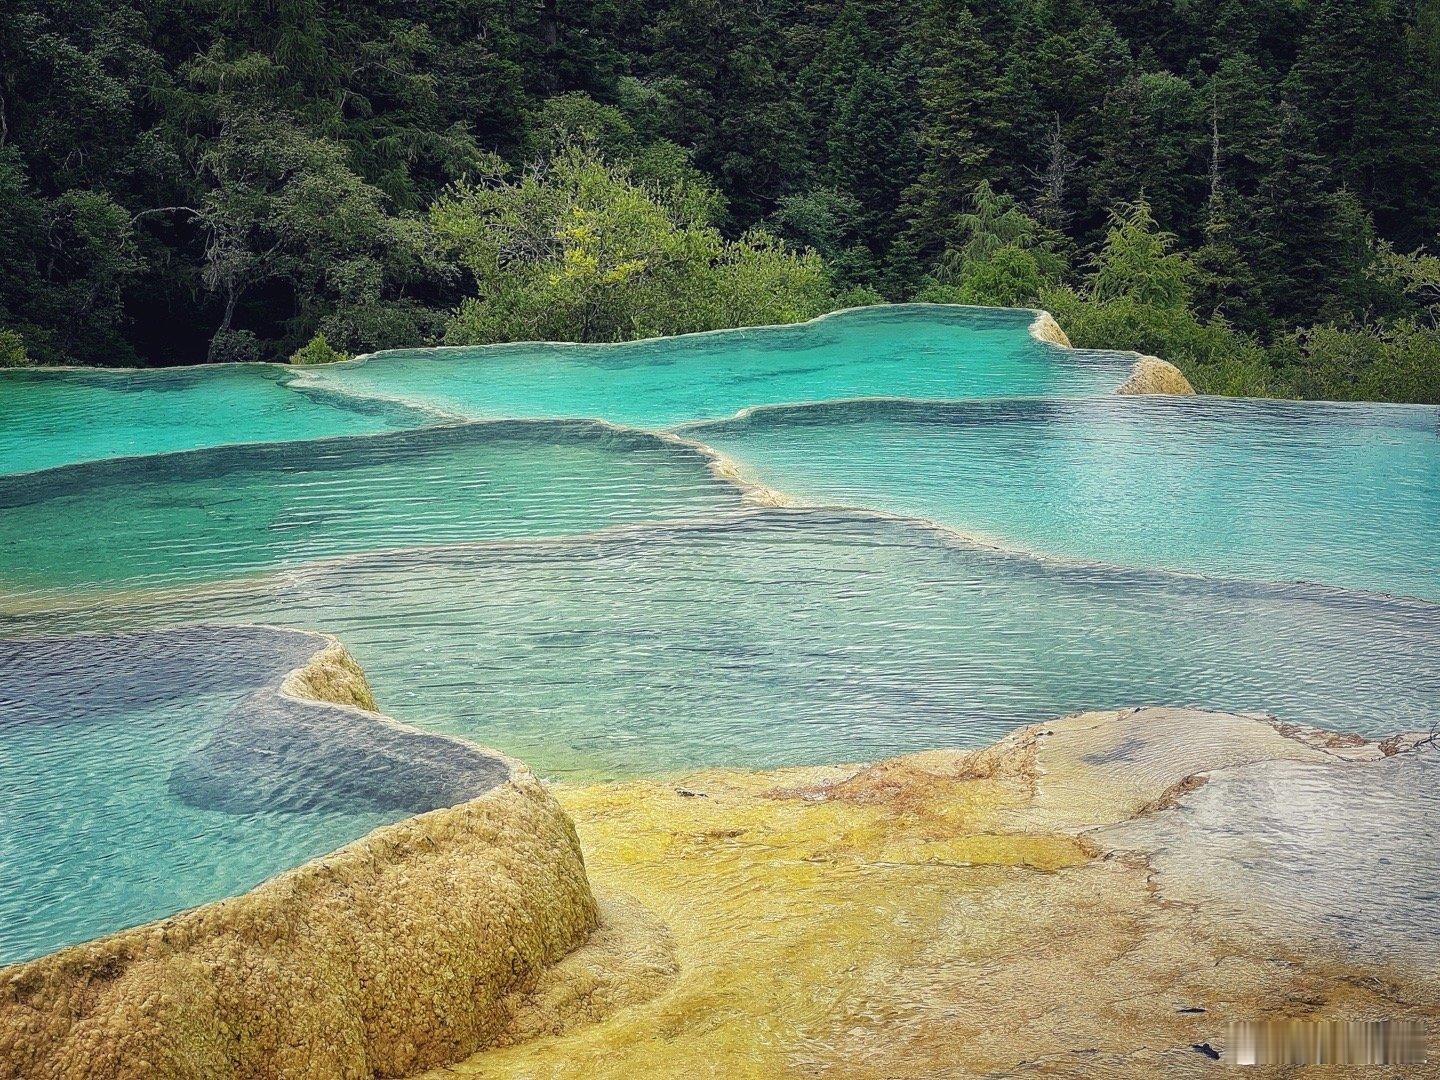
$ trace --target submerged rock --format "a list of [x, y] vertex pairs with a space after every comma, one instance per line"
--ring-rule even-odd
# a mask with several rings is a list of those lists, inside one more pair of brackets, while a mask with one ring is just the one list
[[331, 708], [320, 709], [258, 695], [245, 702], [209, 740], [180, 759], [170, 771], [168, 790], [174, 798], [194, 808], [243, 815], [271, 812], [396, 810], [414, 814], [463, 802], [505, 781], [508, 770], [501, 760], [457, 739], [408, 729], [356, 711]]
[[359, 665], [335, 642], [285, 678], [278, 692], [266, 689], [244, 701], [205, 743], [190, 751], [171, 768], [169, 794], [192, 807], [235, 814], [370, 809], [420, 813], [469, 800], [505, 781], [510, 769], [502, 759], [458, 738], [408, 728], [374, 712], [375, 702]]

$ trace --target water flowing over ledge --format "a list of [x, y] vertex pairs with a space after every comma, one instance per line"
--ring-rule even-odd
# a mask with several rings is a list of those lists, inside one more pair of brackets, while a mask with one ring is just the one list
[[1071, 709], [1135, 703], [1271, 710], [1287, 719], [1375, 733], [1429, 723], [1440, 688], [1440, 604], [1317, 585], [1244, 581], [1047, 558], [976, 544], [949, 530], [881, 514], [830, 509], [755, 507], [701, 521], [632, 524], [594, 533], [368, 552], [202, 587], [107, 592], [63, 611], [53, 598], [3, 617], [13, 634], [165, 624], [178, 608], [203, 621], [243, 624], [263, 619], [338, 633], [365, 665], [388, 710], [420, 728], [468, 736], [524, 759], [547, 775], [576, 779], [644, 775], [714, 764], [756, 767], [861, 760], [937, 746], [974, 746]]
[[1307, 581], [1440, 599], [1440, 453], [1434, 408], [1397, 406], [1373, 407], [1207, 398], [1102, 397], [1059, 400], [990, 400], [944, 403], [903, 400], [833, 402], [759, 407], [729, 419], [682, 426], [679, 433], [727, 456], [740, 477], [778, 490], [796, 504], [858, 507], [924, 520], [1010, 548], [1093, 562], [1273, 581]]

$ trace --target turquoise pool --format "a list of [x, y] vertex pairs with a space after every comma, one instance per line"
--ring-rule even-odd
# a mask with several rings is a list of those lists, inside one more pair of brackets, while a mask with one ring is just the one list
[[1440, 599], [1440, 428], [1435, 407], [1340, 405], [1207, 398], [1169, 399], [1108, 397], [1071, 401], [980, 402], [959, 404], [865, 403], [756, 411], [741, 420], [688, 427], [685, 433], [735, 458], [743, 474], [808, 502], [863, 507], [931, 520], [998, 544], [1104, 564], [1273, 581], [1304, 581]]
[[0, 372], [0, 474], [18, 473], [77, 462], [160, 453], [227, 444], [309, 439], [341, 434], [357, 434], [413, 427], [438, 419], [432, 413], [384, 401], [329, 394], [318, 388], [296, 389], [299, 372], [271, 365], [222, 365], [211, 367], [133, 371], [81, 370], [25, 370]]
[[[0, 963], [234, 892], [416, 808], [462, 797], [472, 773], [455, 780], [423, 735], [458, 736], [516, 755], [547, 775], [578, 779], [654, 774], [697, 766], [862, 760], [940, 745], [972, 745], [1072, 709], [1153, 703], [1264, 711], [1285, 719], [1378, 734], [1440, 720], [1440, 429], [1435, 408], [1114, 398], [1131, 357], [1061, 350], [1030, 336], [1031, 312], [910, 306], [843, 313], [811, 324], [600, 347], [531, 345], [403, 352], [305, 372], [262, 367], [0, 375], [0, 873]], [[309, 746], [305, 717], [264, 697], [315, 638], [298, 630], [337, 634], [365, 665], [382, 707], [423, 734], [386, 747], [379, 782], [347, 763], [375, 759], [361, 732], [251, 774], [275, 744]]]
[[611, 346], [535, 344], [399, 351], [321, 369], [297, 369], [271, 365], [224, 365], [148, 370], [0, 370], [0, 475], [120, 456], [163, 453], [240, 443], [294, 441], [413, 428], [457, 419], [600, 418], [632, 426], [657, 427], [726, 416], [753, 405], [857, 397], [964, 398], [982, 396], [1057, 396], [1107, 392], [1124, 380], [1131, 360], [1122, 354], [1066, 351], [1034, 339], [1028, 332], [1034, 312], [925, 306], [861, 309], [795, 326], [721, 332]]
[[653, 428], [727, 416], [755, 406], [789, 402], [902, 397], [937, 400], [985, 397], [1062, 397], [1109, 392], [1126, 379], [1133, 358], [1123, 354], [1063, 350], [1030, 336], [1034, 311], [903, 305], [860, 309], [793, 326], [716, 332], [618, 345], [529, 344], [389, 352], [370, 359], [306, 372], [314, 386], [380, 397], [479, 419], [597, 417], [617, 423]]

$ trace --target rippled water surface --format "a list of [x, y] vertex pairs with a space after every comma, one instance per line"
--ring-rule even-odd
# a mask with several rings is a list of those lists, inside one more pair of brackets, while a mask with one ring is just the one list
[[1320, 588], [1244, 583], [1055, 563], [966, 544], [942, 532], [863, 515], [772, 510], [744, 513], [706, 525], [627, 529], [603, 536], [354, 557], [221, 589], [114, 597], [101, 609], [11, 619], [12, 627], [161, 623], [181, 609], [191, 619], [247, 623], [262, 619], [333, 632], [356, 654], [388, 711], [414, 724], [461, 734], [514, 753], [545, 773], [590, 779], [735, 763], [753, 767], [862, 760], [938, 746], [983, 745], [1016, 726], [1088, 707], [1202, 704], [1216, 708], [1271, 711], [1289, 719], [1379, 733], [1424, 724], [1440, 698], [1440, 606]]
[[296, 373], [267, 365], [223, 365], [214, 367], [143, 371], [0, 371], [0, 475], [125, 455], [152, 454], [232, 443], [311, 438], [413, 427], [436, 419], [425, 412], [388, 403], [294, 388]]
[[686, 433], [738, 459], [745, 474], [804, 499], [871, 508], [924, 518], [1027, 549], [1115, 565], [1172, 569], [1266, 580], [1302, 580], [1440, 599], [1440, 419], [1433, 407], [1304, 404], [1205, 398], [1180, 400], [1109, 397], [1076, 401], [985, 402], [956, 405], [874, 403], [760, 411], [741, 421], [695, 426]]
[[599, 417], [619, 423], [651, 427], [725, 416], [756, 405], [860, 397], [906, 397], [936, 399], [1006, 396], [1058, 396], [1109, 392], [1125, 379], [1132, 359], [1108, 353], [1066, 352], [1028, 335], [1034, 312], [925, 306], [864, 308], [796, 326], [695, 335], [614, 346], [518, 345], [386, 353], [369, 361], [314, 371], [317, 384], [364, 394], [388, 395], [472, 417]]
[[172, 582], [214, 577], [275, 565], [291, 565], [348, 552], [492, 538], [584, 532], [627, 522], [697, 516], [739, 503], [737, 489], [714, 478], [704, 458], [689, 449], [646, 434], [581, 423], [539, 425], [519, 422], [451, 426], [394, 435], [228, 448], [96, 463], [0, 479], [0, 511], [5, 517], [5, 556], [0, 561], [0, 585], [17, 591], [42, 587]]
[[313, 636], [232, 628], [224, 636], [185, 633], [143, 638], [0, 641], [0, 963], [12, 962], [235, 892], [402, 815], [402, 810], [334, 806], [297, 813], [278, 810], [236, 814], [202, 800], [184, 800], [172, 788], [175, 771], [186, 755], [255, 704], [252, 697], [317, 650]]
[[[458, 800], [494, 781], [495, 761], [453, 734], [517, 755], [550, 775], [583, 778], [662, 773], [699, 765], [754, 766], [867, 759], [941, 745], [972, 745], [1072, 709], [1159, 703], [1269, 712], [1290, 720], [1375, 734], [1436, 723], [1440, 686], [1440, 444], [1435, 409], [1111, 398], [1129, 363], [1114, 354], [1066, 353], [1029, 337], [1031, 313], [906, 307], [850, 313], [803, 326], [601, 347], [523, 346], [394, 354], [318, 371], [239, 367], [144, 373], [23, 373], [1, 377], [0, 489], [0, 962], [21, 957], [236, 891], [396, 816]], [[334, 632], [366, 667], [381, 705], [417, 732], [278, 701], [276, 682], [316, 640], [254, 624]], [[731, 462], [770, 490], [735, 483]]]

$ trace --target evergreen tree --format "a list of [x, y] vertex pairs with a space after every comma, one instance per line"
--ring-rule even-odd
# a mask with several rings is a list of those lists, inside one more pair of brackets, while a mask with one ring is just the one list
[[980, 34], [978, 22], [962, 0], [927, 0], [921, 24], [919, 97], [925, 113], [919, 139], [922, 161], [918, 178], [906, 193], [908, 225], [919, 253], [937, 255], [956, 237], [959, 217], [971, 192], [987, 177], [1000, 118], [996, 114], [997, 100], [994, 81], [998, 58]]
[[1351, 193], [1335, 190], [1323, 159], [1310, 148], [1312, 140], [1306, 119], [1295, 109], [1285, 104], [1281, 107], [1274, 139], [1262, 161], [1262, 175], [1247, 208], [1247, 226], [1237, 243], [1246, 261], [1254, 267], [1263, 306], [1273, 322], [1305, 323], [1324, 316], [1341, 316], [1347, 311], [1363, 266], [1370, 233], [1369, 221]]
[[1440, 99], [1409, 61], [1412, 54], [1401, 46], [1406, 34], [1394, 0], [1319, 0], [1313, 13], [1285, 85], [1287, 99], [1303, 114], [1313, 132], [1317, 151], [1331, 165], [1332, 173], [1362, 200], [1384, 230], [1408, 242], [1419, 242], [1433, 235], [1440, 223]]
[[1097, 119], [1097, 161], [1088, 174], [1093, 196], [1106, 207], [1143, 199], [1167, 226], [1186, 233], [1192, 230], [1193, 208], [1202, 203], [1210, 142], [1203, 97], [1189, 81], [1168, 73], [1140, 75], [1125, 81], [1109, 96]]

